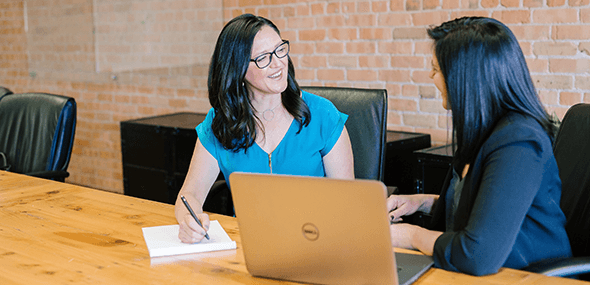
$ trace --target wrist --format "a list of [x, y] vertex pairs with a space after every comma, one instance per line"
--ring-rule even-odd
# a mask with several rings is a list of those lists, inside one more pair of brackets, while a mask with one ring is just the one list
[[438, 195], [426, 194], [421, 194], [422, 196], [422, 202], [418, 210], [418, 211], [426, 213], [430, 213], [434, 204], [438, 197]]

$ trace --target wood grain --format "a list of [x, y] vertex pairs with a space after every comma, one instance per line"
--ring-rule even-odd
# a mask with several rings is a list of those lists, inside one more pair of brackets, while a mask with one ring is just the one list
[[[237, 250], [233, 250], [156, 258], [150, 259], [143, 237], [141, 227], [176, 224], [172, 205], [160, 203], [93, 189], [0, 171], [0, 284], [245, 284], [296, 284], [291, 282], [252, 277], [246, 270], [236, 218], [211, 213], [211, 220], [218, 220], [237, 245]], [[581, 281], [549, 277], [511, 269], [502, 269], [498, 274], [482, 277], [475, 277], [431, 268], [416, 284], [585, 284]]]

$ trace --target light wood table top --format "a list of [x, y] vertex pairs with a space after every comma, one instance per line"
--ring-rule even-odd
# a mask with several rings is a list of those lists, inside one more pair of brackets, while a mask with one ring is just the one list
[[[176, 224], [172, 205], [166, 204], [88, 188], [0, 171], [0, 284], [192, 284], [297, 284], [290, 282], [251, 277], [246, 268], [236, 218], [213, 214], [210, 220], [218, 220], [237, 245], [237, 250], [232, 250], [156, 258], [150, 259], [142, 234], [142, 227]], [[481, 278], [437, 269], [431, 269], [414, 284], [418, 284], [579, 284], [588, 284], [580, 281], [545, 276], [511, 269], [502, 269], [499, 273]]]

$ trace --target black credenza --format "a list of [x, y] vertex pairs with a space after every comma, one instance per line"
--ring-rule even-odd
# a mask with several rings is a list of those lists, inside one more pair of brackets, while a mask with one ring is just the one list
[[449, 169], [450, 169], [453, 158], [453, 152], [452, 145], [444, 145], [442, 146], [438, 146], [415, 151], [414, 153], [416, 158], [416, 193], [434, 194], [438, 194], [441, 192], [443, 184]]
[[396, 186], [399, 194], [412, 194], [416, 193], [416, 160], [414, 152], [420, 150], [431, 147], [431, 138], [429, 134], [398, 131], [387, 131], [386, 140], [386, 147], [384, 177], [384, 183], [388, 186]]
[[[187, 174], [197, 138], [195, 127], [205, 119], [205, 114], [183, 112], [124, 121], [120, 123], [123, 170], [124, 194], [137, 197], [167, 203], [174, 204], [179, 191]], [[397, 186], [400, 194], [410, 194], [423, 192], [420, 187], [438, 183], [439, 177], [430, 176], [427, 168], [431, 166], [422, 159], [417, 159], [420, 151], [428, 149], [431, 145], [430, 135], [419, 133], [396, 131], [387, 131], [384, 183], [388, 186]], [[210, 212], [233, 215], [233, 207], [230, 190], [218, 192], [211, 192], [207, 198], [203, 209]], [[434, 179], [434, 182], [424, 182], [425, 179]], [[217, 180], [223, 179], [222, 173]]]
[[[197, 138], [195, 127], [205, 119], [205, 114], [183, 112], [125, 121], [120, 122], [123, 171], [124, 194], [136, 197], [167, 203], [174, 204], [179, 191], [187, 174]], [[231, 205], [231, 197], [230, 193], [216, 192], [215, 196], [209, 195], [203, 207], [204, 210], [217, 213], [227, 214], [228, 203]]]
[[[453, 157], [453, 150], [452, 145], [443, 145], [415, 151], [414, 154], [416, 158], [416, 189], [415, 193], [422, 194], [440, 194], [445, 180], [452, 163]], [[428, 227], [432, 218], [429, 214], [418, 212], [405, 219], [409, 222], [424, 227]]]

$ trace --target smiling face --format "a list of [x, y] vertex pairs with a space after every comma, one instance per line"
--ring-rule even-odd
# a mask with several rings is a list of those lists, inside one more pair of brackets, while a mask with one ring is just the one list
[[442, 105], [446, 110], [450, 110], [452, 108], [451, 107], [448, 101], [447, 90], [446, 86], [445, 79], [440, 69], [438, 61], [434, 52], [433, 51], [432, 59], [432, 63], [431, 61], [432, 67], [430, 74], [429, 72], [429, 76], [432, 80], [433, 78], [434, 83], [437, 88], [441, 93], [442, 101]]
[[[269, 66], [262, 69], [258, 68], [254, 62], [250, 61], [245, 77], [246, 85], [254, 96], [263, 95], [274, 95], [282, 93], [287, 87], [288, 69], [288, 55], [282, 58], [278, 58], [272, 53], [272, 60]], [[271, 53], [279, 46], [283, 43], [282, 39], [274, 29], [268, 26], [263, 26], [256, 35], [253, 42], [251, 54], [251, 60], [265, 53]]]

